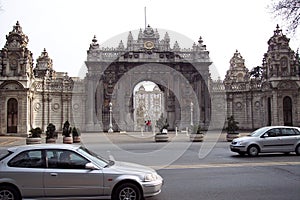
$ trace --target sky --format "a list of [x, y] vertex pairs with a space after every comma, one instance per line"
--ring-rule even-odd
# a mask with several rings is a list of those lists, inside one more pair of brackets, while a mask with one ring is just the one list
[[[53, 62], [53, 69], [59, 72], [68, 72], [69, 76], [79, 76], [80, 71], [84, 68], [84, 62], [87, 56], [87, 51], [95, 34], [100, 45], [114, 45], [108, 47], [116, 47], [120, 40], [126, 41], [129, 30], [138, 30], [145, 27], [144, 9], [146, 6], [146, 21], [151, 27], [182, 34], [192, 42], [181, 42], [180, 38], [171, 38], [171, 48], [176, 40], [181, 47], [192, 48], [193, 42], [197, 42], [201, 35], [217, 72], [214, 79], [218, 76], [223, 79], [229, 67], [229, 61], [237, 49], [244, 58], [246, 67], [250, 69], [262, 64], [262, 58], [268, 47], [267, 42], [273, 34], [277, 24], [283, 28], [283, 32], [287, 34], [281, 21], [272, 15], [267, 7], [272, 0], [187, 0], [183, 1], [165, 0], [111, 0], [107, 1], [97, 0], [0, 0], [1, 9], [0, 14], [0, 49], [4, 47], [8, 33], [12, 30], [18, 20], [24, 32], [29, 38], [28, 48], [33, 54], [34, 64], [45, 47]], [[295, 52], [300, 46], [300, 38], [296, 35], [286, 35], [291, 38], [290, 45]], [[116, 43], [108, 42], [117, 37]], [[133, 38], [138, 38], [136, 33]], [[160, 34], [161, 39], [165, 34]]]

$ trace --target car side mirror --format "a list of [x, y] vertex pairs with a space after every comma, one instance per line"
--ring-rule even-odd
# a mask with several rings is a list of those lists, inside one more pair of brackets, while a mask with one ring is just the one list
[[85, 169], [95, 170], [99, 170], [99, 167], [98, 167], [92, 163], [90, 163], [92, 162], [88, 163], [85, 165]]
[[269, 137], [268, 133], [266, 133], [262, 135], [261, 138], [264, 138]]

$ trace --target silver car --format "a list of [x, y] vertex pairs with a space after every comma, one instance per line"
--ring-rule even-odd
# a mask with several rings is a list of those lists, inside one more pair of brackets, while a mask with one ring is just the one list
[[0, 200], [20, 200], [25, 198], [48, 199], [100, 199], [127, 200], [138, 200], [159, 194], [163, 183], [163, 179], [155, 170], [148, 167], [131, 163], [113, 161], [109, 161], [101, 157], [81, 146], [61, 144], [43, 144], [39, 145], [28, 145], [12, 147], [0, 152]]
[[270, 126], [268, 127], [264, 127], [257, 130], [252, 133], [248, 136], [239, 138], [233, 140], [230, 146], [231, 151], [239, 153], [241, 155], [247, 154], [250, 156], [256, 156], [260, 153], [266, 153], [281, 152], [285, 153], [296, 152], [297, 155], [300, 155], [300, 127], [276, 126]]

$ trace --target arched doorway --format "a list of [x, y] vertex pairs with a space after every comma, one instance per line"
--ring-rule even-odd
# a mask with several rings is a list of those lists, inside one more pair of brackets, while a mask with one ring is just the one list
[[142, 81], [135, 86], [134, 91], [133, 97], [134, 97], [133, 107], [134, 111], [134, 119], [133, 117], [134, 125], [134, 130], [141, 130], [150, 131], [155, 130], [152, 128], [155, 128], [155, 123], [163, 113], [165, 117], [166, 115], [165, 108], [164, 110], [165, 104], [164, 95], [163, 91], [161, 91], [158, 85], [151, 81]]
[[291, 126], [293, 125], [292, 118], [292, 99], [290, 97], [286, 96], [285, 98], [284, 96], [283, 103], [283, 111], [284, 125], [287, 126]]
[[7, 103], [7, 133], [17, 133], [18, 117], [18, 103], [16, 99], [14, 98], [10, 98]]

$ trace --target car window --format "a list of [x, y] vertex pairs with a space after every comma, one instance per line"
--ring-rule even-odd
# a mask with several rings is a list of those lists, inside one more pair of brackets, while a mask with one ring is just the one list
[[45, 167], [45, 163], [43, 159], [42, 158], [42, 151], [40, 150], [32, 150], [30, 151], [25, 151], [20, 153], [9, 161], [8, 164], [8, 166], [12, 167], [29, 168], [43, 168]]
[[291, 136], [295, 135], [295, 133], [292, 128], [284, 128], [280, 131], [282, 131], [282, 135], [285, 136]]
[[85, 166], [89, 161], [80, 155], [75, 152], [67, 150], [47, 150], [46, 154], [48, 162], [48, 168], [52, 168], [69, 169], [85, 169]]
[[270, 129], [270, 130], [266, 132], [269, 138], [270, 137], [274, 137], [281, 136], [281, 133], [279, 128], [272, 128], [274, 129]]
[[300, 131], [298, 129], [294, 128], [292, 130], [294, 131], [295, 135], [300, 135]]

